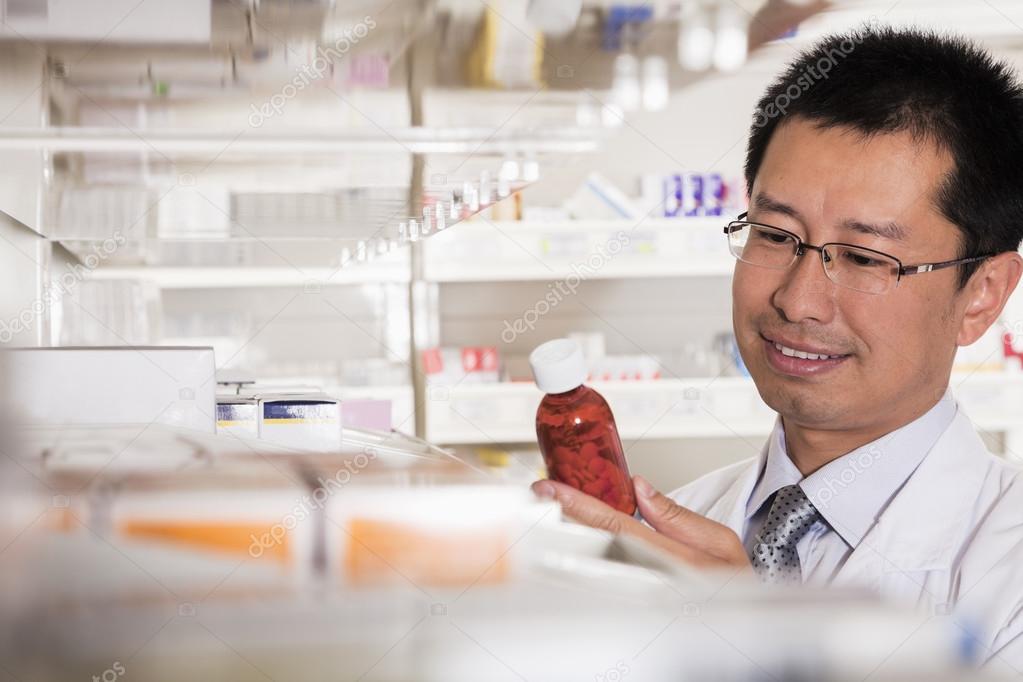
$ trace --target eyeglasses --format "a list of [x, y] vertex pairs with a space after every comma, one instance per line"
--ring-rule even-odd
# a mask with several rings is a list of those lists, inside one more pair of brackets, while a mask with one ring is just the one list
[[807, 249], [819, 252], [825, 273], [835, 284], [868, 294], [882, 294], [898, 284], [902, 276], [929, 272], [958, 265], [985, 260], [992, 256], [978, 256], [941, 262], [906, 266], [893, 256], [872, 249], [844, 243], [827, 243], [817, 246], [806, 243], [797, 235], [780, 228], [744, 220], [748, 214], [744, 213], [724, 228], [732, 255], [739, 260], [752, 265], [773, 269], [788, 269]]

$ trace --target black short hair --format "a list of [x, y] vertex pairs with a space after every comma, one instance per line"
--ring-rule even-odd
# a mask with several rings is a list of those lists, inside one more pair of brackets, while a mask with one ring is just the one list
[[[939, 211], [963, 232], [959, 257], [994, 254], [1018, 249], [1023, 238], [1023, 91], [1011, 67], [992, 58], [989, 53], [966, 39], [922, 30], [866, 26], [848, 33], [829, 36], [802, 53], [768, 89], [758, 103], [748, 141], [745, 175], [750, 192], [773, 133], [781, 123], [797, 117], [825, 127], [849, 127], [868, 136], [905, 131], [936, 143], [951, 156], [954, 166], [941, 185], [935, 199]], [[979, 264], [961, 266], [959, 287], [964, 286]]]

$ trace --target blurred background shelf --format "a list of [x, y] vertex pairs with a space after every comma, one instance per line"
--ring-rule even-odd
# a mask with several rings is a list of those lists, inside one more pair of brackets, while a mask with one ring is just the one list
[[[558, 27], [540, 26], [523, 1], [317, 2], [190, 0], [173, 11], [143, 3], [118, 25], [129, 6], [83, 0], [75, 8], [52, 5], [38, 17], [9, 12], [0, 31], [0, 190], [3, 286], [9, 293], [0, 321], [14, 320], [40, 300], [46, 309], [10, 336], [14, 345], [212, 345], [221, 371], [278, 386], [315, 386], [339, 396], [385, 396], [405, 431], [446, 444], [530, 443], [537, 392], [526, 383], [525, 357], [538, 343], [572, 333], [601, 337], [605, 356], [652, 359], [664, 365], [659, 381], [601, 383], [619, 416], [637, 468], [659, 481], [677, 483], [754, 451], [772, 422], [748, 381], [732, 376], [730, 279], [734, 266], [721, 228], [743, 209], [745, 140], [759, 95], [797, 48], [826, 32], [873, 19], [958, 25], [1023, 64], [1017, 9], [974, 7], [948, 0], [809, 2], [707, 0], [698, 6], [660, 0], [635, 6], [586, 1]], [[458, 384], [447, 399], [422, 362], [425, 353], [493, 349], [502, 385]], [[668, 210], [669, 184], [691, 176], [728, 186], [724, 196], [707, 191], [707, 203]], [[990, 398], [985, 412], [974, 410], [978, 425], [1002, 435], [1013, 422]], [[985, 405], [984, 387], [999, 382], [977, 373], [958, 389], [967, 405]], [[1023, 303], [1018, 293], [1003, 316], [1006, 329], [1023, 334]], [[987, 346], [960, 366], [999, 364]], [[1023, 450], [999, 434], [996, 450]]]
[[180, 289], [262, 288], [271, 287], [301, 287], [315, 294], [318, 287], [348, 284], [393, 283], [408, 283], [410, 276], [406, 254], [388, 254], [368, 264], [331, 268], [285, 267], [220, 267], [116, 266], [103, 268], [90, 274], [89, 279], [105, 281], [130, 280], [146, 281], [163, 290]]
[[725, 247], [723, 228], [732, 216], [668, 219], [648, 218], [614, 221], [587, 220], [548, 222], [470, 220], [455, 233], [439, 236], [424, 245], [424, 280], [436, 282], [530, 281], [575, 279], [617, 279], [675, 277], [730, 276], [735, 263]]
[[[641, 440], [701, 439], [719, 438], [761, 439], [770, 433], [776, 416], [761, 400], [752, 381], [743, 377], [707, 377], [637, 381], [589, 382], [607, 399], [615, 414], [620, 434], [627, 448]], [[522, 444], [535, 442], [535, 411], [543, 395], [533, 384], [523, 382], [429, 387], [428, 438], [438, 443], [453, 444]], [[987, 432], [1011, 432], [1014, 439], [1021, 435], [1017, 405], [1023, 405], [1023, 376], [989, 372], [954, 373], [949, 384], [977, 428]]]

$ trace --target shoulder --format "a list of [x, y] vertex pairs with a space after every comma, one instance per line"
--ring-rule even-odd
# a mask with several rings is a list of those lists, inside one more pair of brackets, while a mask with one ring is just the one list
[[1007, 523], [1019, 531], [1018, 539], [1023, 540], [1023, 464], [1011, 461], [989, 452], [984, 452], [982, 461], [983, 473], [981, 488], [978, 492], [976, 513], [981, 522], [978, 526], [978, 530], [982, 530], [990, 524], [1003, 529]]
[[[969, 491], [969, 511], [967, 517], [973, 519], [967, 530], [961, 554], [961, 570], [966, 571], [972, 569], [987, 572], [997, 563], [1009, 556], [1023, 558], [1023, 467], [1002, 457], [985, 451], [977, 464], [980, 470], [979, 489]], [[955, 494], [954, 488], [950, 488], [949, 492]]]
[[760, 457], [752, 457], [713, 471], [669, 493], [668, 496], [677, 503], [692, 510], [705, 515], [710, 506], [719, 499], [726, 490], [740, 482], [751, 469], [759, 466]]
[[982, 637], [989, 642], [990, 651], [1011, 650], [1023, 661], [1023, 467], [995, 455], [986, 454], [984, 483], [977, 497], [974, 511], [975, 525], [966, 544], [962, 547], [957, 573], [960, 610], [969, 618], [984, 625]]

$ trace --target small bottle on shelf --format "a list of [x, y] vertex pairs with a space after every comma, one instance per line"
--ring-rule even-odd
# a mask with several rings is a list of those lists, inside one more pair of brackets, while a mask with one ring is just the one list
[[596, 391], [584, 385], [588, 371], [580, 346], [571, 339], [557, 339], [540, 345], [531, 354], [529, 359], [537, 385], [545, 394], [537, 410], [536, 427], [539, 446], [551, 479], [567, 484], [599, 499], [618, 510], [631, 515], [636, 512], [636, 498], [621, 442], [612, 413], [605, 399]]

